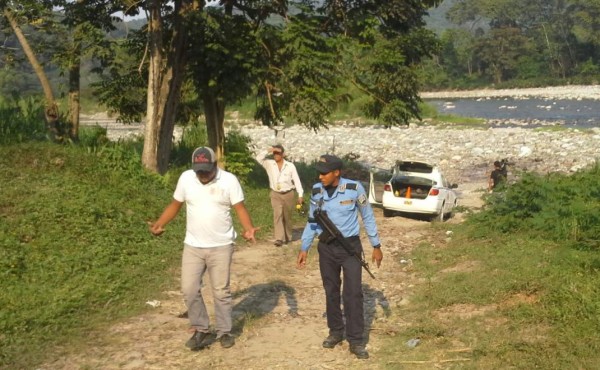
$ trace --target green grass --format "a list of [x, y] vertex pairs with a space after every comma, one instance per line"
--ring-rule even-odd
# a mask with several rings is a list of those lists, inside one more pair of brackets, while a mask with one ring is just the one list
[[112, 321], [145, 310], [145, 300], [159, 296], [162, 290], [172, 285], [172, 269], [176, 267], [181, 246], [182, 223], [179, 219], [162, 238], [152, 238], [148, 232], [146, 221], [156, 218], [170, 197], [172, 190], [166, 188], [160, 180], [141, 171], [135, 178], [127, 171], [115, 171], [96, 153], [88, 153], [80, 148], [41, 143], [0, 146], [0, 169], [2, 189], [0, 193], [0, 308], [0, 367], [29, 368], [44, 357], [48, 350], [58, 343], [75, 342], [89, 330], [95, 329]]
[[[410, 324], [383, 345], [387, 368], [404, 368], [410, 361], [417, 368], [431, 368], [441, 365], [445, 368], [478, 369], [516, 368], [521, 369], [596, 369], [600, 359], [600, 338], [597, 334], [600, 329], [600, 258], [596, 229], [600, 223], [596, 216], [600, 198], [597, 193], [600, 174], [597, 166], [570, 177], [562, 176], [542, 177], [545, 187], [535, 177], [512, 186], [501, 199], [490, 198], [482, 212], [470, 218], [466, 224], [453, 225], [453, 240], [446, 246], [424, 243], [416, 247], [410, 257], [414, 261], [413, 273], [423, 277], [423, 283], [415, 287], [409, 300], [411, 304], [398, 307], [394, 313]], [[574, 218], [587, 217], [588, 223], [578, 223], [576, 236], [562, 237], [565, 223], [571, 224], [570, 220], [555, 215], [556, 209], [563, 209]], [[406, 340], [415, 337], [421, 338], [421, 345], [412, 349], [405, 345]], [[534, 192], [542, 202], [534, 202]], [[547, 198], [539, 195], [548, 192]]]
[[[141, 313], [150, 308], [144, 303], [150, 299], [160, 299], [162, 291], [178, 289], [173, 276], [179, 267], [185, 218], [182, 213], [168, 226], [165, 234], [157, 238], [150, 235], [146, 222], [156, 219], [171, 199], [178, 176], [188, 166], [175, 166], [164, 178], [141, 170], [139, 142], [98, 143], [92, 132], [87, 140], [92, 146], [57, 145], [46, 142], [30, 142], [0, 146], [0, 295], [0, 368], [29, 369], [52, 356], [59, 356], [58, 347], [73, 346], [85, 341], [90, 332], [100, 330], [117, 320]], [[256, 238], [264, 240], [272, 237], [272, 213], [264, 170], [254, 167], [255, 174], [244, 187], [246, 203], [256, 226], [262, 227]], [[294, 213], [295, 222], [301, 224], [306, 220]], [[236, 230], [242, 230], [235, 216]], [[177, 148], [176, 153], [185, 152], [185, 148]]]

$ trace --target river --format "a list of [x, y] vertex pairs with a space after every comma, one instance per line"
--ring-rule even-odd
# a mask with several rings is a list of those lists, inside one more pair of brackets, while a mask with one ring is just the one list
[[563, 125], [569, 127], [583, 128], [600, 127], [600, 101], [591, 99], [568, 99], [500, 97], [498, 98], [483, 98], [433, 99], [425, 99], [426, 102], [434, 106], [440, 114], [450, 114], [459, 116], [483, 118], [489, 120], [496, 125], [513, 126], [527, 124], [532, 126], [549, 125]]

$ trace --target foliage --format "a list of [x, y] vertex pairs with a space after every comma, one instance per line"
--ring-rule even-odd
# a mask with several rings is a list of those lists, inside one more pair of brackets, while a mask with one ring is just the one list
[[267, 55], [269, 66], [264, 72], [263, 78], [264, 84], [258, 88], [258, 102], [256, 118], [268, 125], [276, 125], [282, 123], [287, 119], [296, 122], [314, 130], [326, 125], [326, 118], [330, 115], [336, 100], [336, 89], [339, 83], [339, 76], [336, 72], [336, 56], [335, 39], [326, 37], [319, 32], [319, 25], [317, 21], [303, 16], [296, 16], [282, 28], [268, 28], [263, 31], [263, 38], [267, 44], [268, 51]]
[[159, 238], [151, 238], [145, 221], [156, 218], [170, 197], [172, 189], [167, 189], [159, 178], [139, 169], [139, 154], [117, 145], [90, 152], [78, 146], [57, 146], [45, 143], [0, 146], [0, 170], [2, 185], [0, 196], [0, 281], [2, 293], [0, 297], [0, 368], [31, 368], [55, 346], [76, 343], [92, 329], [96, 329], [110, 321], [142, 311], [146, 300], [159, 298], [161, 290], [173, 285], [171, 269], [179, 263], [178, 247], [183, 233], [181, 219], [170, 226], [170, 232]]
[[598, 236], [600, 232], [600, 181], [600, 165], [596, 165], [588, 171], [582, 171], [570, 176], [555, 173], [546, 175], [525, 174], [521, 180], [509, 186], [504, 193], [494, 194], [487, 198], [486, 210], [473, 217], [469, 222], [487, 226], [489, 229], [502, 233], [512, 233], [525, 230], [550, 240], [579, 248], [600, 249], [600, 240]]
[[[598, 246], [600, 195], [599, 179], [600, 167], [596, 166], [569, 176], [554, 174], [544, 176], [525, 174], [522, 180], [509, 186], [505, 193], [490, 195], [483, 210], [470, 216], [465, 224], [448, 226], [432, 230], [434, 242], [421, 243], [408, 256], [404, 254], [400, 257], [412, 261], [409, 271], [426, 277], [413, 291], [410, 305], [398, 305], [394, 313], [410, 324], [396, 332], [381, 348], [390, 348], [379, 356], [399, 356], [407, 362], [433, 358], [441, 353], [462, 353], [456, 358], [468, 360], [469, 368], [595, 368], [598, 359], [600, 318], [597, 314], [600, 300], [600, 261]], [[418, 353], [404, 345], [407, 338], [419, 338], [422, 344]], [[441, 246], [439, 240], [448, 237], [447, 227], [453, 231], [451, 240]]]
[[95, 90], [95, 95], [101, 103], [107, 107], [110, 112], [118, 112], [119, 120], [127, 123], [140, 122], [145, 113], [145, 104], [147, 91], [147, 67], [138, 71], [138, 62], [142, 57], [146, 41], [145, 31], [141, 30], [132, 32], [127, 39], [120, 41], [115, 47], [116, 53], [108, 68], [100, 75], [101, 79], [91, 85]]
[[250, 150], [251, 139], [237, 131], [230, 131], [227, 135], [225, 142], [226, 170], [236, 175], [243, 185], [247, 184], [249, 175], [252, 171], [257, 162], [253, 159], [253, 154]]
[[44, 139], [46, 130], [44, 124], [44, 103], [40, 100], [33, 97], [22, 99], [15, 97], [9, 100], [0, 98], [0, 144], [18, 143], [33, 140]]
[[343, 49], [343, 59], [346, 76], [364, 92], [369, 98], [364, 110], [368, 117], [379, 119], [384, 124], [388, 127], [395, 125], [405, 125], [414, 117], [419, 118], [419, 98], [417, 94], [419, 88], [417, 79], [416, 64], [425, 56], [429, 55], [436, 45], [432, 34], [425, 32], [415, 32], [404, 36], [392, 38], [386, 38], [377, 35], [372, 37], [371, 42], [353, 44], [351, 40], [344, 41], [343, 45], [350, 46]]
[[189, 69], [197, 93], [201, 99], [205, 97], [218, 97], [222, 104], [227, 105], [238, 102], [251, 93], [258, 80], [258, 72], [263, 66], [261, 55], [261, 46], [251, 24], [241, 15], [230, 16], [217, 9], [207, 9], [206, 11], [194, 13], [188, 19], [190, 32], [188, 56], [189, 60]]
[[[506, 81], [513, 81], [505, 86], [544, 86], [544, 84], [594, 83], [594, 74], [586, 74], [584, 70], [591, 70], [600, 65], [600, 54], [597, 48], [599, 29], [597, 17], [600, 13], [600, 4], [596, 1], [569, 0], [565, 1], [549, 1], [538, 0], [525, 2], [516, 0], [493, 1], [489, 0], [456, 0], [451, 3], [447, 16], [456, 26], [441, 33], [444, 46], [438, 56], [437, 69], [441, 70], [451, 77], [450, 81], [439, 80], [436, 88], [463, 87], [464, 76], [478, 76], [474, 81], [479, 86], [486, 86], [492, 83], [497, 85]], [[587, 64], [587, 68], [581, 69], [581, 64]]]

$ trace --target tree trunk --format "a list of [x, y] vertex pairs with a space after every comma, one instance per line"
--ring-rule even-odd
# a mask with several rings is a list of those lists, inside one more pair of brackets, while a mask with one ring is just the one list
[[22, 47], [24, 52], [36, 74], [40, 82], [46, 100], [46, 104], [44, 112], [47, 129], [53, 141], [61, 141], [64, 135], [58, 124], [59, 114], [58, 107], [54, 98], [51, 86], [49, 81], [42, 66], [38, 60], [30, 46], [28, 41], [21, 29], [13, 14], [9, 8], [4, 8], [4, 15], [8, 21]]
[[150, 59], [147, 104], [147, 111], [144, 146], [142, 156], [143, 166], [149, 170], [163, 174], [167, 171], [172, 143], [177, 110], [180, 100], [181, 86], [184, 79], [186, 35], [184, 20], [185, 13], [194, 7], [191, 0], [179, 0], [174, 2], [175, 14], [172, 36], [168, 49], [164, 50], [162, 39], [165, 31], [160, 10], [162, 1], [158, 0], [151, 0], [149, 7], [150, 18], [148, 23]]
[[210, 147], [214, 150], [221, 168], [225, 167], [224, 147], [225, 143], [224, 122], [224, 116], [225, 104], [213, 96], [204, 96], [204, 111], [206, 119], [207, 134]]
[[69, 67], [69, 77], [68, 114], [68, 119], [70, 124], [69, 133], [71, 140], [78, 141], [78, 135], [80, 120], [80, 61], [77, 57], [77, 61]]

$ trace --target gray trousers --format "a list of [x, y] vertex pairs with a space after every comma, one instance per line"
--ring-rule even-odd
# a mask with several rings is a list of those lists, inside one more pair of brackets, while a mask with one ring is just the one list
[[209, 316], [203, 299], [201, 290], [204, 273], [207, 271], [213, 296], [216, 325], [215, 329], [218, 337], [231, 331], [232, 327], [232, 297], [230, 289], [230, 271], [234, 248], [232, 244], [226, 246], [211, 248], [198, 248], [185, 245], [182, 258], [181, 283], [184, 300], [187, 307], [189, 321], [191, 327], [198, 331], [209, 332]]

